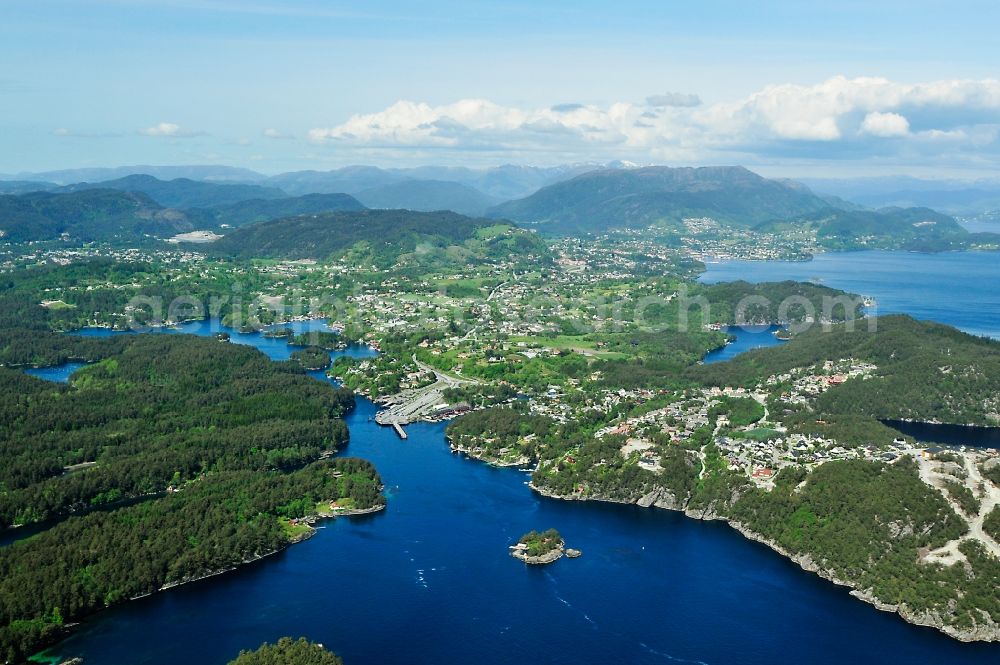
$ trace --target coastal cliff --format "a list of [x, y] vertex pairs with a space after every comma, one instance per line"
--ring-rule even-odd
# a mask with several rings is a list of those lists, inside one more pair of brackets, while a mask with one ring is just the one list
[[723, 521], [748, 539], [763, 545], [792, 561], [803, 569], [839, 586], [849, 589], [852, 596], [877, 608], [882, 611], [894, 613], [911, 624], [934, 628], [961, 642], [1000, 642], [1000, 626], [984, 614], [982, 622], [968, 629], [959, 628], [948, 623], [937, 611], [916, 611], [903, 604], [888, 603], [877, 597], [871, 589], [859, 588], [858, 583], [840, 578], [809, 555], [792, 553], [774, 541], [756, 532], [743, 523], [717, 512], [714, 502], [706, 507], [690, 506], [690, 497], [681, 500], [666, 488], [659, 487], [633, 498], [614, 498], [598, 494], [578, 495], [561, 495], [539, 485], [533, 480], [529, 485], [533, 491], [547, 498], [576, 501], [595, 501], [628, 505], [632, 504], [647, 508], [653, 507], [683, 513], [689, 518], [706, 521]]

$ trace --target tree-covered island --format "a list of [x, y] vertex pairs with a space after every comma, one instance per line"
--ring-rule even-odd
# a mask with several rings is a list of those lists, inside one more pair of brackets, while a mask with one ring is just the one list
[[265, 643], [255, 650], [251, 651], [242, 651], [237, 658], [231, 661], [228, 665], [343, 665], [343, 661], [336, 655], [319, 644], [314, 643], [300, 637], [297, 641], [287, 637], [282, 637], [275, 643]]
[[557, 530], [551, 529], [541, 532], [533, 530], [521, 536], [516, 544], [510, 547], [510, 555], [528, 564], [541, 565], [552, 563], [564, 556], [565, 552], [565, 544], [561, 535]]

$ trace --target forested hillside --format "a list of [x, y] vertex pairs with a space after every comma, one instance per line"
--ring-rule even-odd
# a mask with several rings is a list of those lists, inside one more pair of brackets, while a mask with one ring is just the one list
[[932, 252], [964, 249], [975, 243], [1000, 243], [1000, 235], [991, 238], [989, 234], [971, 234], [953, 218], [927, 208], [887, 208], [879, 210], [851, 210], [829, 209], [816, 214], [780, 221], [769, 222], [757, 227], [758, 231], [779, 234], [808, 228], [815, 232], [818, 243], [825, 248], [835, 251], [854, 250], [874, 247]]
[[19, 372], [0, 369], [0, 383], [9, 397], [0, 408], [0, 454], [6, 462], [0, 470], [0, 526], [35, 522], [64, 513], [175, 488], [211, 472], [237, 470], [267, 470], [299, 465], [316, 459], [325, 451], [334, 450], [347, 440], [347, 430], [340, 417], [354, 404], [350, 391], [336, 390], [302, 374], [298, 364], [274, 363], [254, 349], [212, 339], [160, 335], [127, 337], [127, 341], [111, 340], [108, 346], [125, 350], [77, 373], [68, 387], [26, 378]]
[[875, 364], [878, 368], [873, 378], [852, 380], [832, 388], [816, 399], [816, 410], [822, 413], [848, 414], [881, 419], [909, 419], [964, 424], [999, 424], [1000, 417], [1000, 342], [972, 336], [945, 325], [918, 321], [905, 316], [878, 317], [871, 328], [868, 321], [858, 321], [851, 325], [837, 325], [826, 331], [817, 326], [784, 345], [747, 352], [727, 363], [700, 366], [689, 371], [689, 376], [710, 385], [751, 385], [794, 368], [807, 367], [826, 361], [852, 358]]
[[63, 632], [63, 626], [91, 612], [170, 585], [227, 569], [277, 550], [309, 534], [309, 528], [290, 521], [317, 513], [317, 503], [345, 498], [354, 509], [382, 506], [381, 482], [369, 462], [344, 458], [312, 463], [345, 443], [349, 434], [341, 416], [353, 406], [353, 394], [306, 376], [297, 362], [274, 363], [257, 350], [216, 339], [175, 335], [129, 335], [103, 340], [88, 340], [93, 354], [104, 359], [77, 372], [67, 386], [30, 378], [15, 370], [0, 368], [0, 385], [7, 397], [0, 408], [0, 488], [0, 522], [4, 527], [72, 515], [36, 536], [0, 549], [0, 660], [18, 660]]
[[212, 251], [242, 258], [258, 257], [326, 259], [350, 251], [355, 260], [386, 267], [396, 263], [402, 255], [412, 255], [414, 259], [466, 260], [469, 255], [487, 259], [492, 251], [506, 252], [521, 251], [544, 252], [544, 246], [531, 234], [489, 220], [469, 218], [452, 212], [415, 212], [403, 210], [366, 210], [294, 217], [260, 223], [234, 231], [211, 245]]
[[21, 242], [58, 239], [63, 233], [73, 241], [139, 241], [146, 235], [168, 237], [180, 232], [192, 230], [193, 226], [185, 215], [175, 210], [166, 209], [144, 194], [105, 189], [94, 189], [71, 193], [34, 192], [20, 195], [0, 195], [0, 239], [9, 242]]
[[741, 167], [674, 168], [664, 167], [649, 167], [638, 169], [593, 171], [546, 187], [526, 198], [502, 204], [490, 210], [490, 216], [538, 226], [539, 230], [555, 234], [602, 233], [615, 228], [642, 228], [652, 224], [677, 225], [683, 218], [709, 216], [721, 222], [741, 226], [751, 226], [773, 219], [780, 219], [819, 211], [828, 207], [827, 203], [802, 186], [764, 178]]
[[315, 513], [316, 503], [349, 498], [359, 508], [382, 505], [381, 482], [373, 466], [363, 460], [342, 458], [316, 463], [296, 471], [223, 471], [211, 473], [168, 496], [112, 511], [100, 511], [67, 520], [34, 537], [0, 549], [0, 659], [17, 662], [47, 643], [65, 634], [67, 627], [88, 614], [170, 586], [227, 570], [272, 553], [309, 533], [292, 520]]

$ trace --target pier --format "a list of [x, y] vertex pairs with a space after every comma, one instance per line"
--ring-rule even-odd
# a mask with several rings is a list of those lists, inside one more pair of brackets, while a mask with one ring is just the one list
[[392, 421], [392, 426], [395, 430], [400, 439], [406, 440], [408, 435], [407, 434], [400, 423], [397, 421]]

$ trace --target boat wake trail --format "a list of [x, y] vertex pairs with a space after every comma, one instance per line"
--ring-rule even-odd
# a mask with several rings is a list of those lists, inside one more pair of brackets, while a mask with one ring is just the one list
[[641, 642], [638, 644], [649, 653], [662, 658], [671, 662], [684, 663], [695, 665], [709, 665], [703, 661], [679, 658], [663, 652], [654, 649]]
[[588, 622], [593, 626], [597, 626], [596, 622], [586, 613], [576, 608], [568, 601], [559, 595], [555, 578], [550, 574], [546, 572], [546, 576], [550, 581], [553, 587], [553, 594], [556, 599], [568, 608], [577, 612]]
[[[638, 642], [639, 646], [648, 653], [670, 662], [691, 665], [709, 665], [703, 661], [687, 659], [674, 656], [670, 654], [657, 650], [642, 642]], [[550, 582], [553, 588], [553, 594], [556, 599], [568, 608], [578, 613], [588, 622], [597, 629], [598, 625], [589, 615], [575, 607], [568, 601], [559, 595], [556, 580], [550, 573], [546, 572], [545, 575]], [[615, 636], [627, 640], [627, 636], [617, 632], [611, 631]]]

